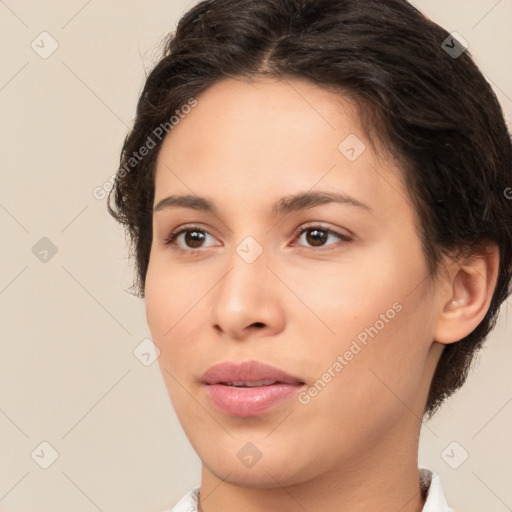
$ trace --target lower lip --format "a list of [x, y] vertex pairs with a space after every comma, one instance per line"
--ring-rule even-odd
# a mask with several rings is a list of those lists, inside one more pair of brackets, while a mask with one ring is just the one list
[[209, 398], [213, 405], [219, 410], [224, 413], [232, 416], [245, 417], [255, 416], [266, 412], [281, 403], [295, 396], [302, 387], [302, 385], [282, 384], [277, 384], [265, 386], [251, 387], [235, 387], [219, 384], [206, 385], [206, 391]]

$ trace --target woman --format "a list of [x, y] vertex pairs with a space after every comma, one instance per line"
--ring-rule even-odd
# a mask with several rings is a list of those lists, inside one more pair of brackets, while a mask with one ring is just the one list
[[145, 298], [148, 324], [160, 353], [159, 362], [173, 406], [189, 440], [202, 461], [201, 484], [186, 495], [172, 511], [381, 511], [426, 512], [449, 510], [437, 475], [416, 465], [420, 427], [465, 380], [472, 358], [494, 325], [500, 306], [508, 295], [512, 272], [512, 202], [507, 198], [512, 158], [510, 139], [498, 101], [462, 43], [403, 0], [212, 0], [199, 3], [182, 17], [175, 34], [169, 36], [164, 55], [148, 77], [138, 104], [136, 121], [125, 142], [109, 210], [129, 230], [136, 260], [138, 293]]

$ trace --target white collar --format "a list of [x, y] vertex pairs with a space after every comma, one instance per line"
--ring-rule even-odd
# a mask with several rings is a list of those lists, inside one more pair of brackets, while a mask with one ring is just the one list
[[[424, 468], [419, 468], [420, 474], [420, 481], [422, 486], [428, 487], [428, 494], [422, 512], [455, 512], [447, 504], [438, 473], [434, 473], [428, 469]], [[198, 512], [199, 487], [195, 487], [184, 496], [175, 506], [172, 510], [166, 512]]]
[[428, 491], [425, 503], [422, 512], [455, 512], [447, 504], [438, 473], [434, 473], [430, 470], [425, 468], [420, 468], [420, 481], [423, 485], [428, 486]]

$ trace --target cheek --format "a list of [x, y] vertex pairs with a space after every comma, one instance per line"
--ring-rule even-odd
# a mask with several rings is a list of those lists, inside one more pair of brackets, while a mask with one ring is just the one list
[[170, 265], [164, 251], [155, 255], [150, 261], [146, 277], [145, 296], [146, 318], [153, 336], [158, 340], [170, 339], [180, 326], [187, 323], [189, 314], [197, 307], [208, 288], [207, 284], [196, 278], [198, 273], [193, 271], [193, 267], [186, 268]]
[[[187, 321], [190, 314], [190, 307], [186, 307], [188, 303], [187, 295], [178, 291], [183, 289], [177, 273], [173, 273], [152, 261], [146, 277], [145, 298], [146, 317], [151, 336], [153, 341], [160, 351], [158, 362], [167, 390], [170, 399], [176, 412], [180, 414], [182, 410], [187, 408], [186, 404], [187, 396], [184, 396], [182, 387], [185, 382], [185, 374], [191, 354], [187, 348], [191, 345], [187, 342], [193, 334]], [[176, 341], [181, 339], [185, 341], [182, 344]], [[186, 336], [184, 329], [188, 329]]]
[[186, 326], [191, 327], [187, 323], [187, 316], [193, 308], [194, 290], [183, 282], [183, 273], [174, 271], [156, 258], [150, 262], [146, 278], [145, 295], [145, 306], [147, 323], [151, 333], [153, 341], [158, 347], [161, 353], [159, 360], [160, 366], [164, 365], [167, 370], [174, 374], [178, 365], [173, 364], [180, 359], [180, 345], [172, 341], [179, 336], [180, 329]]
[[310, 361], [311, 373], [310, 378], [319, 379], [329, 370], [336, 375], [326, 387], [331, 387], [332, 401], [338, 404], [340, 400], [346, 404], [353, 403], [360, 411], [365, 409], [365, 402], [370, 409], [377, 396], [384, 400], [399, 402], [393, 392], [404, 399], [411, 399], [418, 385], [431, 341], [431, 326], [429, 322], [428, 293], [424, 283], [418, 287], [424, 277], [424, 268], [421, 258], [405, 258], [390, 244], [373, 253], [371, 258], [362, 258], [336, 266], [318, 265], [315, 272], [303, 273], [300, 279], [294, 279], [294, 291], [310, 311], [291, 318], [291, 325], [299, 324], [304, 354], [311, 353], [311, 340], [316, 340], [314, 360]]
[[283, 281], [290, 283], [294, 293], [299, 300], [291, 313], [297, 316], [289, 318], [291, 327], [295, 323], [300, 323], [301, 327], [310, 330], [322, 338], [322, 347], [343, 348], [344, 342], [358, 336], [364, 341], [365, 329], [370, 328], [377, 322], [378, 331], [387, 330], [397, 315], [397, 310], [403, 300], [397, 269], [386, 265], [384, 269], [369, 258], [364, 259], [346, 258], [339, 262], [316, 262], [309, 269], [299, 272], [294, 269], [290, 270], [282, 269]]

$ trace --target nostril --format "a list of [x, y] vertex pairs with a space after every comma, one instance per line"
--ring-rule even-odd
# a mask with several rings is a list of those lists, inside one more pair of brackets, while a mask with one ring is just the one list
[[256, 322], [253, 324], [251, 324], [257, 327], [264, 327], [264, 324], [260, 322]]

